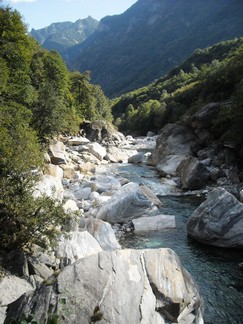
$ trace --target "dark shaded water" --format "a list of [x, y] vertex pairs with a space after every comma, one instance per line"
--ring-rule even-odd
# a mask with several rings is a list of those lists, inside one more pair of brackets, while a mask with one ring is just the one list
[[[186, 233], [186, 223], [188, 218], [201, 202], [200, 198], [192, 197], [186, 197], [164, 196], [161, 199], [163, 206], [162, 210], [164, 214], [176, 215], [177, 228], [160, 232], [156, 232], [144, 233], [140, 235], [136, 234], [128, 234], [120, 242], [123, 247], [140, 249], [141, 248], [158, 248], [165, 247], [173, 249], [179, 256], [184, 267], [191, 273], [198, 285], [200, 293], [204, 300], [205, 308], [204, 319], [206, 324], [239, 324], [243, 323], [243, 273], [238, 269], [238, 264], [243, 261], [243, 255], [242, 251], [238, 251], [211, 247], [198, 244], [188, 239]], [[152, 169], [147, 169], [146, 167], [126, 165], [116, 165], [115, 170], [116, 174], [128, 177], [132, 181], [141, 183], [141, 179], [155, 191], [159, 191], [160, 181]]]

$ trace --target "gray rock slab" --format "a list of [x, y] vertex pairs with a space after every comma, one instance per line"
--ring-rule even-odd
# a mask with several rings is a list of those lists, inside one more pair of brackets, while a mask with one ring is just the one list
[[99, 144], [100, 143], [92, 143], [88, 145], [89, 149], [91, 154], [95, 156], [98, 160], [102, 161], [103, 159], [106, 155], [106, 149]]
[[155, 215], [157, 216], [146, 217], [142, 217], [132, 220], [132, 221], [134, 225], [134, 230], [138, 232], [149, 231], [159, 231], [165, 229], [174, 228], [176, 227], [175, 216], [171, 215]]
[[73, 137], [68, 139], [66, 144], [72, 146], [85, 145], [91, 142], [90, 141], [90, 140], [84, 137], [80, 137], [76, 136], [78, 137]]
[[51, 160], [52, 163], [56, 165], [61, 164], [65, 164], [67, 163], [67, 159], [65, 151], [65, 146], [62, 142], [58, 141], [53, 141], [53, 143], [49, 146], [49, 150], [48, 152], [50, 156]]

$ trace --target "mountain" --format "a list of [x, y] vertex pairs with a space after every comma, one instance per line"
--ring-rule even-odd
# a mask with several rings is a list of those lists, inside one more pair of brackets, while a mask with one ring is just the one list
[[204, 49], [197, 50], [178, 67], [174, 68], [171, 72], [148, 85], [133, 91], [113, 100], [113, 105], [112, 109], [116, 125], [119, 126], [119, 130], [125, 133], [139, 135], [146, 135], [147, 131], [151, 130], [158, 132], [162, 127], [168, 123], [174, 123], [180, 121], [184, 123], [199, 110], [205, 105], [212, 103], [223, 103], [220, 107], [220, 113], [216, 116], [208, 113], [208, 118], [213, 125], [211, 130], [219, 137], [224, 134], [225, 138], [231, 142], [239, 142], [243, 143], [243, 133], [242, 133], [243, 121], [243, 36], [242, 38], [225, 41]]
[[32, 29], [30, 33], [43, 47], [49, 50], [57, 50], [61, 55], [68, 48], [72, 46], [80, 43], [86, 39], [90, 35], [95, 31], [98, 26], [99, 22], [91, 17], [90, 16], [85, 19], [80, 19], [73, 23], [68, 21], [66, 22], [62, 22], [54, 23], [47, 27], [38, 30]]
[[100, 84], [107, 95], [113, 97], [142, 86], [165, 74], [175, 66], [179, 64], [197, 48], [204, 48], [220, 41], [242, 36], [243, 32], [243, 1], [235, 0], [139, 0], [122, 15], [108, 16], [101, 20], [96, 31], [81, 44], [70, 48], [65, 54], [66, 61], [71, 69], [76, 69], [80, 71], [91, 70], [92, 82]]

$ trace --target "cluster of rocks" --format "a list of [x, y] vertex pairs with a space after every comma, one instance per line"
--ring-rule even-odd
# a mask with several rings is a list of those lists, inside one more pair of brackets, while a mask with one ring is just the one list
[[[158, 230], [175, 227], [175, 216], [161, 214], [160, 201], [149, 187], [130, 182], [125, 178], [120, 179], [111, 174], [105, 174], [97, 172], [106, 164], [112, 162], [124, 162], [141, 163], [146, 158], [131, 147], [134, 141], [131, 137], [125, 138], [119, 135], [114, 146], [91, 142], [85, 137], [62, 138], [51, 143], [45, 157], [46, 165], [44, 173], [34, 192], [35, 197], [46, 194], [61, 201], [66, 212], [73, 215], [72, 220], [63, 226], [64, 233], [59, 238], [55, 251], [43, 251], [37, 246], [33, 247], [31, 253], [8, 254], [8, 260], [1, 262], [7, 270], [0, 282], [1, 303], [0, 321], [4, 322], [6, 307], [9, 303], [6, 322], [24, 320], [28, 321], [35, 320], [39, 323], [45, 323], [49, 320], [58, 320], [58, 323], [91, 323], [99, 320], [104, 323], [166, 323], [173, 321], [180, 323], [202, 323], [202, 304], [196, 285], [186, 270], [181, 267], [178, 257], [170, 249], [150, 250], [121, 250], [113, 229], [128, 223], [132, 224], [132, 230], [139, 231]], [[145, 140], [140, 138], [139, 143], [143, 146]]]
[[221, 107], [221, 103], [211, 103], [204, 107], [189, 119], [190, 125], [184, 125], [180, 123], [166, 125], [161, 131], [157, 139], [155, 150], [148, 159], [147, 163], [156, 167], [160, 176], [169, 179], [173, 179], [181, 189], [187, 193], [198, 194], [204, 193], [208, 195], [207, 199], [191, 216], [187, 225], [188, 235], [202, 243], [221, 247], [236, 248], [243, 248], [243, 203], [243, 174], [242, 167], [236, 153], [235, 148], [232, 144], [224, 142], [222, 138], [219, 138], [212, 121], [219, 115]]
[[174, 177], [181, 188], [185, 190], [200, 190], [208, 187], [222, 187], [234, 194], [238, 199], [242, 199], [243, 177], [243, 171], [233, 143], [229, 143], [218, 137], [218, 134], [213, 124], [213, 118], [220, 112], [221, 103], [211, 103], [204, 107], [191, 117], [186, 125], [180, 123], [172, 124], [168, 124], [161, 130], [157, 141], [155, 150], [149, 158], [148, 163], [155, 166], [162, 177]]

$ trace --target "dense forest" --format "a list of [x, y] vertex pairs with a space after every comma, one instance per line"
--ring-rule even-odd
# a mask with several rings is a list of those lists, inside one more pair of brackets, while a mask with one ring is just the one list
[[0, 7], [0, 121], [1, 125], [0, 132], [0, 234], [1, 248], [7, 250], [22, 246], [28, 242], [46, 243], [44, 237], [51, 239], [55, 237], [57, 224], [62, 224], [66, 215], [62, 212], [62, 208], [49, 198], [45, 197], [34, 199], [32, 194], [42, 168], [42, 162], [43, 152], [50, 138], [61, 133], [73, 134], [78, 132], [80, 123], [85, 119], [93, 121], [105, 119], [111, 122], [112, 118], [109, 101], [105, 96], [100, 87], [90, 84], [90, 73], [69, 72], [58, 52], [44, 50], [32, 37], [28, 36], [27, 30], [19, 13], [8, 7]]
[[113, 101], [113, 113], [116, 119], [115, 123], [119, 127], [121, 131], [128, 133], [134, 132], [138, 135], [146, 135], [147, 131], [158, 131], [168, 122], [173, 123], [179, 121], [190, 124], [190, 117], [200, 108], [204, 105], [211, 102], [228, 102], [223, 106], [219, 116], [213, 122], [215, 128], [219, 132], [218, 136], [222, 135], [225, 139], [232, 140], [237, 143], [242, 143], [243, 137], [242, 129], [243, 123], [243, 38], [228, 41], [222, 42], [208, 48], [195, 50], [194, 54], [181, 65], [175, 68], [168, 74], [145, 87], [139, 89], [126, 94], [118, 98]]

